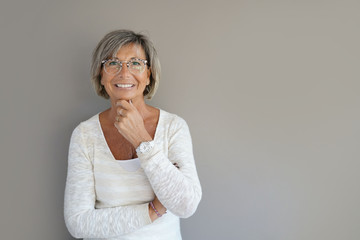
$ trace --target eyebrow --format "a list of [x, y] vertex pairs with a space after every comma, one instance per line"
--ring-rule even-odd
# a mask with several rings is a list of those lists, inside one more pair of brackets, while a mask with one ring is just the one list
[[[141, 59], [143, 58], [137, 57], [131, 57], [130, 60], [135, 59]], [[111, 58], [114, 59], [116, 59], [120, 61], [120, 59], [116, 57]]]

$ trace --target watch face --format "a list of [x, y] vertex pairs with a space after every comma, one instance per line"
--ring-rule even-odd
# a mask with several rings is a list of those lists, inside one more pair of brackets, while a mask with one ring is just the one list
[[148, 145], [147, 142], [145, 142], [141, 144], [140, 148], [141, 152], [145, 152], [147, 148]]
[[152, 147], [154, 145], [153, 141], [148, 141], [150, 142], [143, 142], [139, 145], [139, 149], [138, 147], [140, 153], [145, 153], [149, 151]]

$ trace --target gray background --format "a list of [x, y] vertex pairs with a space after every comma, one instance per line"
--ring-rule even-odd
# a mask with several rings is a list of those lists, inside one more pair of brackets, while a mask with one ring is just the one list
[[148, 33], [157, 47], [162, 65], [163, 73], [159, 91], [150, 103], [186, 118], [191, 130], [199, 175], [203, 189], [203, 198], [195, 215], [182, 221], [183, 239], [244, 239], [248, 240], [271, 239], [277, 240], [360, 239], [359, 145], [360, 141], [359, 44], [360, 1], [299, 1], [136, 1], [2, 1], [0, 6], [1, 50], [1, 177], [0, 229], [1, 239], [71, 239], [65, 227], [63, 219], [63, 193], [65, 184], [69, 138], [74, 127], [80, 122], [108, 107], [108, 103], [95, 95], [89, 80], [89, 72], [91, 52], [99, 40], [110, 30], [125, 28]]

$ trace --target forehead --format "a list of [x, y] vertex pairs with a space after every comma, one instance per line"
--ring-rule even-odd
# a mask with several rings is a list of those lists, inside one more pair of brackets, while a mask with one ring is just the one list
[[137, 58], [146, 59], [146, 55], [144, 50], [140, 45], [134, 44], [129, 44], [122, 46], [118, 51], [115, 56], [119, 59], [121, 60], [125, 60], [133, 58]]

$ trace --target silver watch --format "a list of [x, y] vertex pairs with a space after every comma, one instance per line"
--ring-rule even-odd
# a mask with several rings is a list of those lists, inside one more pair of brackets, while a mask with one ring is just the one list
[[139, 146], [136, 148], [136, 152], [142, 154], [149, 152], [153, 147], [154, 146], [154, 142], [153, 140], [151, 141], [145, 142], [141, 142]]

